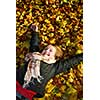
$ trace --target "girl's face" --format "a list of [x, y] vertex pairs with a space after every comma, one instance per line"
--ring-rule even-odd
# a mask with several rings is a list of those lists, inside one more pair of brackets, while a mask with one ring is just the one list
[[56, 48], [54, 47], [55, 46], [49, 45], [42, 51], [42, 55], [48, 59], [51, 58], [55, 58], [56, 50]]

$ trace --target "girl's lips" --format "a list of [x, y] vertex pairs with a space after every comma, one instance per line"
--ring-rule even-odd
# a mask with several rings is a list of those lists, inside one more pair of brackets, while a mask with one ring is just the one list
[[49, 56], [50, 56], [50, 54], [46, 54]]
[[43, 54], [49, 56], [51, 55], [47, 53], [46, 53]]
[[50, 56], [51, 55], [45, 52], [41, 54], [44, 55]]

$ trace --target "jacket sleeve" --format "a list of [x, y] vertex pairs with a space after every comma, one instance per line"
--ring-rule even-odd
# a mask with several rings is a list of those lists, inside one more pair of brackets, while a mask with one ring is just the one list
[[29, 51], [32, 52], [39, 52], [39, 33], [34, 31], [33, 30], [32, 35], [30, 42], [30, 46]]
[[27, 70], [28, 62], [25, 62], [24, 66], [16, 68], [16, 80], [22, 85], [24, 82], [24, 77]]
[[[38, 52], [39, 50], [39, 33], [37, 32], [32, 32], [32, 36], [30, 42], [30, 46], [29, 51], [32, 52]], [[25, 60], [24, 64], [25, 63], [23, 67], [20, 67], [16, 68], [16, 80], [21, 84], [25, 83], [24, 82], [24, 77], [27, 70], [28, 62], [30, 61], [26, 62]]]
[[82, 61], [83, 61], [83, 53], [81, 54], [79, 54], [72, 57], [71, 58], [62, 60], [57, 62], [56, 73], [54, 74], [59, 74], [59, 73], [68, 71], [71, 67], [72, 68], [77, 65]]

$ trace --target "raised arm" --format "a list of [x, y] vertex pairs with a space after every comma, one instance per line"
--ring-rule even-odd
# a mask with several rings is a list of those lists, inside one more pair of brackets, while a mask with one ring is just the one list
[[32, 32], [32, 36], [30, 42], [30, 46], [29, 51], [32, 52], [39, 52], [39, 33], [37, 31], [37, 26], [33, 25], [31, 26]]
[[25, 83], [24, 82], [24, 77], [27, 70], [27, 66], [28, 66], [29, 59], [31, 56], [31, 54], [33, 52], [38, 52], [39, 50], [39, 33], [35, 31], [37, 30], [33, 28], [36, 28], [33, 26], [30, 28], [34, 31], [32, 31], [32, 36], [30, 42], [30, 46], [29, 50], [31, 53], [30, 53], [26, 55], [26, 58], [25, 63], [23, 67], [20, 67], [16, 68], [16, 80], [21, 84]]
[[77, 65], [82, 61], [83, 61], [83, 53], [81, 54], [79, 54], [72, 57], [68, 59], [63, 59], [65, 60], [58, 61], [58, 64], [56, 69], [57, 69], [55, 74], [59, 74], [59, 73], [68, 71], [71, 67], [72, 68]]

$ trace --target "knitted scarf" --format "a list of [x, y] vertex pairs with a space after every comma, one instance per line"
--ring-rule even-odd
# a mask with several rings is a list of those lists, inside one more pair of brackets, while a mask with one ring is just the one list
[[[33, 55], [31, 53], [27, 54], [25, 60], [29, 60], [30, 55], [32, 58], [31, 60], [29, 61], [26, 73], [24, 78], [24, 82], [23, 87], [26, 87], [30, 81], [31, 82], [34, 84], [36, 83], [33, 83], [32, 78], [35, 79], [33, 78], [37, 79], [38, 82], [41, 83], [41, 81], [43, 78], [40, 74], [40, 60], [36, 59], [33, 59], [35, 58], [31, 56]], [[35, 53], [36, 53], [36, 52], [35, 51]]]

